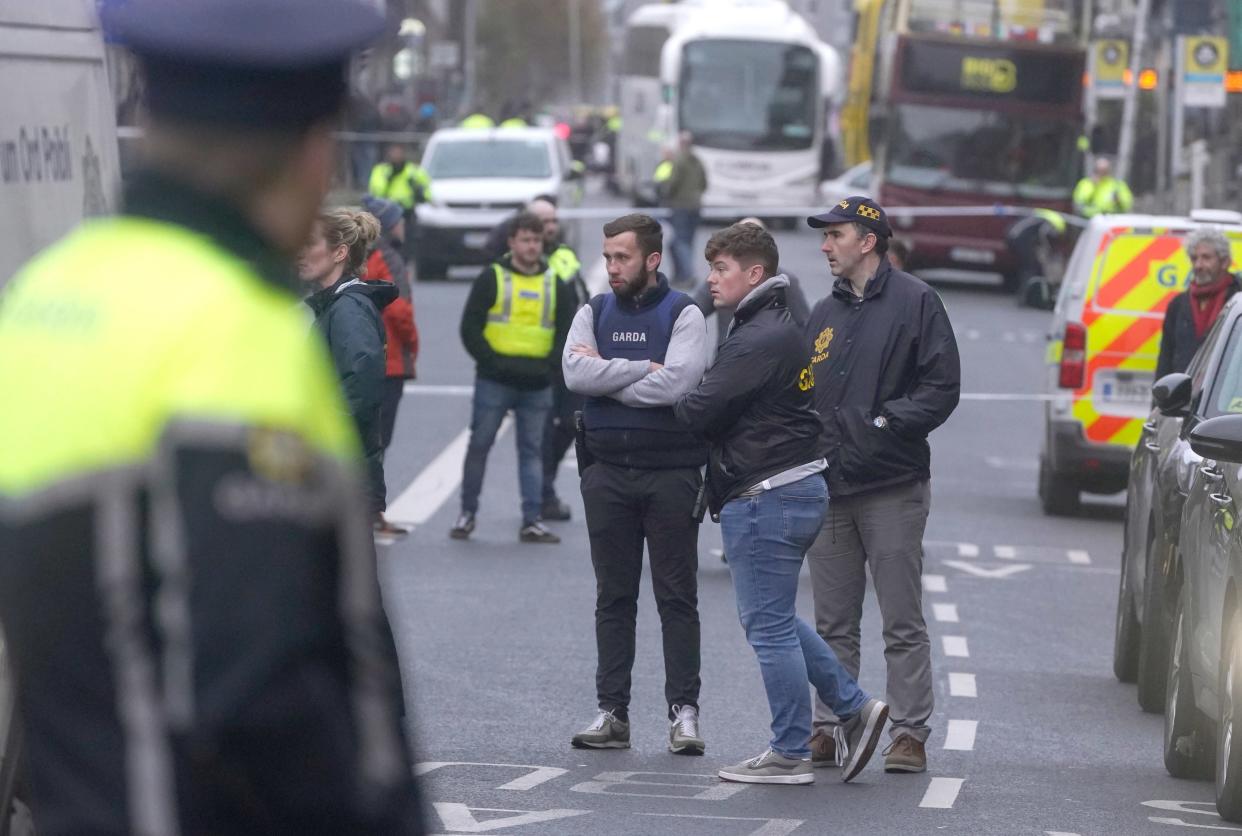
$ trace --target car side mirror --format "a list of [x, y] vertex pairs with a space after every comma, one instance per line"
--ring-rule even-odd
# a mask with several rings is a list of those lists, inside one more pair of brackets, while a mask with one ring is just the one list
[[1159, 379], [1153, 386], [1152, 393], [1155, 404], [1162, 414], [1169, 417], [1183, 417], [1187, 415], [1192, 395], [1192, 385], [1191, 378], [1183, 373], [1171, 373]]
[[1190, 444], [1192, 449], [1203, 458], [1234, 463], [1242, 463], [1242, 415], [1223, 415], [1200, 422], [1190, 433]]

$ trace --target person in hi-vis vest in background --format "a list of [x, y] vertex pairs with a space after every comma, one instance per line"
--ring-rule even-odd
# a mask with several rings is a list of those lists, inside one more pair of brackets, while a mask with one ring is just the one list
[[522, 515], [519, 538], [522, 542], [556, 543], [560, 540], [540, 522], [543, 483], [542, 442], [547, 414], [552, 406], [552, 364], [560, 360], [555, 348], [563, 342], [576, 308], [570, 294], [559, 291], [561, 284], [544, 255], [544, 220], [525, 210], [515, 218], [510, 230], [507, 254], [483, 269], [473, 284], [462, 315], [460, 334], [464, 345], [476, 362], [477, 374], [473, 398], [470, 438], [463, 466], [461, 512], [449, 534], [453, 539], [467, 539], [474, 530], [487, 459], [505, 415], [511, 410], [515, 413]]
[[1114, 214], [1130, 212], [1133, 207], [1133, 196], [1129, 187], [1124, 181], [1113, 176], [1111, 160], [1101, 156], [1095, 160], [1092, 176], [1085, 177], [1077, 184], [1073, 193], [1074, 210], [1083, 217], [1090, 218], [1098, 214]]

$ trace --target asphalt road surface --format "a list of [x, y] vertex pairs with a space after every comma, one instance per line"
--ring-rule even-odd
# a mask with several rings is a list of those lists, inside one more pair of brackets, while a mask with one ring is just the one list
[[[1042, 423], [1040, 392], [1047, 313], [1019, 309], [998, 290], [966, 285], [938, 284], [960, 342], [964, 400], [948, 423], [933, 435], [932, 510], [925, 541], [925, 609], [932, 638], [936, 696], [926, 775], [885, 775], [879, 756], [851, 785], [840, 784], [833, 770], [818, 770], [814, 786], [773, 787], [722, 783], [714, 771], [765, 749], [769, 717], [756, 662], [738, 623], [728, 570], [719, 558], [720, 530], [708, 520], [700, 536], [699, 596], [703, 629], [701, 723], [708, 750], [702, 759], [668, 754], [659, 625], [649, 584], [644, 581], [631, 710], [632, 750], [574, 751], [569, 737], [595, 717], [592, 569], [572, 453], [557, 486], [575, 512], [572, 522], [550, 524], [564, 539], [558, 546], [520, 544], [516, 460], [511, 429], [500, 437], [489, 461], [477, 531], [468, 543], [449, 540], [468, 425], [473, 367], [456, 334], [467, 281], [416, 284], [415, 301], [422, 342], [418, 380], [407, 387], [387, 465], [391, 516], [417, 524], [411, 536], [381, 548], [383, 592], [399, 645], [432, 833], [776, 836], [822, 834], [1174, 834], [1204, 829], [1242, 832], [1216, 818], [1210, 784], [1170, 779], [1160, 759], [1161, 718], [1140, 713], [1132, 686], [1118, 684], [1110, 670], [1121, 533], [1122, 497], [1100, 497], [1073, 520], [1045, 518], [1036, 499], [1036, 469]], [[783, 265], [799, 275], [812, 301], [826, 294], [830, 280], [814, 232], [803, 227], [776, 233]], [[864, 623], [863, 687], [882, 695], [885, 669], [877, 614], [869, 596]], [[578, 237], [583, 264], [599, 280], [599, 222], [590, 221]], [[799, 612], [810, 619], [809, 580], [799, 596]]]

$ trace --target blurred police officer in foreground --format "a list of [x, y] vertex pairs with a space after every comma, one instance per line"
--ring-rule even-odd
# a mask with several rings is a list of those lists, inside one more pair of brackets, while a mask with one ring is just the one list
[[[893, 743], [886, 752], [885, 769], [890, 772], [923, 772], [926, 767], [925, 745], [933, 703], [930, 646], [922, 610], [922, 539], [930, 504], [930, 452], [926, 436], [948, 418], [958, 403], [960, 383], [959, 355], [951, 325], [939, 296], [918, 278], [893, 268], [886, 256], [891, 230], [884, 211], [868, 197], [849, 197], [825, 213], [808, 218], [809, 225], [823, 230], [822, 250], [836, 279], [830, 294], [813, 308], [806, 329], [810, 352], [810, 381], [828, 440], [827, 475], [831, 506], [824, 528], [808, 553], [818, 629], [853, 677], [860, 671], [860, 622], [869, 566], [882, 616], [888, 673], [887, 688]], [[834, 718], [825, 706], [817, 703], [816, 732], [811, 744], [813, 762], [824, 766], [836, 761]]]
[[400, 732], [395, 660], [380, 606], [371, 533], [360, 480], [359, 444], [322, 341], [312, 336], [296, 301], [292, 258], [306, 240], [334, 170], [333, 127], [345, 98], [347, 54], [381, 33], [385, 19], [375, 3], [352, 0], [131, 0], [113, 5], [104, 25], [133, 48], [144, 70], [149, 114], [145, 169], [132, 181], [121, 217], [86, 224], [18, 272], [0, 303], [0, 381], [7, 403], [0, 415], [0, 608], [23, 707], [35, 819], [42, 834], [339, 833], [420, 833], [409, 759]]

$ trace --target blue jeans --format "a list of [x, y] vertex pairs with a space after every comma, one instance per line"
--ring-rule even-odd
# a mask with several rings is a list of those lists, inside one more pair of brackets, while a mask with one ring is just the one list
[[542, 443], [545, 421], [552, 404], [551, 387], [534, 390], [525, 390], [478, 377], [475, 384], [470, 438], [463, 466], [462, 495], [462, 511], [477, 513], [487, 458], [505, 415], [511, 410], [516, 414], [516, 439], [523, 525], [533, 522], [540, 514], [542, 503]]
[[688, 209], [673, 209], [671, 215], [671, 224], [674, 235], [671, 251], [673, 266], [672, 281], [682, 281], [694, 278], [694, 261], [693, 244], [699, 220], [699, 211]]
[[727, 502], [721, 511], [720, 521], [726, 556], [733, 579], [740, 621], [757, 656], [772, 716], [770, 748], [789, 758], [808, 757], [812, 712], [808, 681], [815, 686], [821, 700], [842, 720], [856, 715], [868, 698], [815, 629], [796, 616], [796, 596], [802, 559], [820, 530], [828, 502], [825, 478], [817, 474], [791, 484]]

